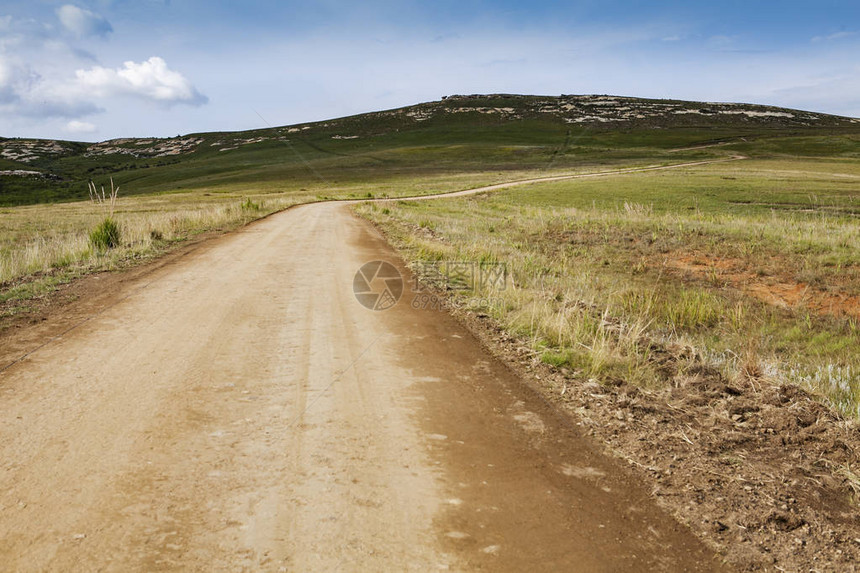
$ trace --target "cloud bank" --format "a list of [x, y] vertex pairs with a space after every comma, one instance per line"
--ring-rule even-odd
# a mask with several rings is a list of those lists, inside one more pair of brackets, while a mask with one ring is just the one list
[[99, 66], [86, 70], [76, 70], [77, 88], [96, 97], [131, 96], [169, 105], [179, 103], [191, 105], [201, 105], [209, 101], [182, 74], [170, 69], [161, 57], [152, 57], [138, 64], [132, 61], [125, 62], [122, 68], [110, 69]]
[[[124, 116], [135, 118], [164, 116], [173, 107], [200, 107], [209, 101], [182, 71], [171, 67], [162, 55], [136, 60], [126, 56], [130, 52], [146, 50], [152, 39], [133, 48], [125, 45], [123, 38], [113, 37], [114, 26], [84, 0], [78, 0], [78, 4], [55, 4], [56, 8], [32, 3], [33, 16], [5, 15], [0, 6], [0, 123], [3, 131], [0, 136], [37, 135], [43, 126], [55, 133], [91, 134], [99, 129], [87, 119], [96, 114], [105, 114], [102, 123]], [[116, 64], [117, 52], [128, 60], [114, 68], [111, 64]], [[103, 2], [99, 6], [111, 8], [112, 4]]]
[[38, 73], [27, 64], [0, 54], [0, 114], [45, 118], [54, 117], [76, 119], [104, 111], [103, 106], [116, 98], [131, 98], [165, 107], [181, 104], [199, 107], [209, 100], [181, 73], [170, 68], [161, 57], [152, 57], [140, 63], [131, 61], [125, 62], [122, 67], [114, 69], [100, 66], [77, 70], [71, 78], [52, 73], [44, 76]]

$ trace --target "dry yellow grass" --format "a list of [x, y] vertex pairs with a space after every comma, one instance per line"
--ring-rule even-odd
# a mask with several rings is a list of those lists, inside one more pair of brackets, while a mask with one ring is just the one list
[[114, 209], [114, 217], [122, 229], [122, 243], [119, 248], [101, 253], [93, 249], [88, 234], [105, 217], [100, 208], [89, 202], [31, 206], [3, 209], [0, 221], [0, 284], [9, 284], [35, 274], [55, 272], [71, 268], [84, 269], [109, 268], [119, 261], [151, 252], [153, 248], [166, 245], [203, 231], [231, 228], [302, 201], [311, 200], [309, 196], [271, 194], [247, 197], [253, 205], [242, 205], [246, 198], [241, 196], [196, 194], [120, 197]]
[[[683, 369], [684, 360], [708, 363], [740, 383], [759, 384], [762, 379], [796, 383], [810, 389], [847, 417], [860, 417], [860, 307], [847, 305], [860, 296], [860, 236], [855, 216], [856, 166], [836, 166], [847, 174], [827, 174], [817, 162], [752, 162], [748, 173], [743, 165], [705, 167], [679, 172], [541, 184], [469, 199], [362, 206], [360, 212], [381, 224], [410, 261], [501, 261], [507, 263], [512, 281], [505, 291], [466, 294], [465, 301], [490, 300], [487, 310], [506, 330], [528, 341], [545, 362], [571, 369], [588, 378], [606, 379], [619, 378], [645, 386], [667, 384], [660, 360], [668, 351]], [[797, 301], [772, 297], [786, 287], [799, 293]]]

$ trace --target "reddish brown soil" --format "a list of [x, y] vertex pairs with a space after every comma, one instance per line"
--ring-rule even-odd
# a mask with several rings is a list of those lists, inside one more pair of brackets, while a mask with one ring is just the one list
[[673, 253], [660, 263], [664, 266], [673, 270], [696, 278], [721, 282], [739, 290], [763, 302], [782, 308], [797, 310], [806, 310], [816, 314], [860, 319], [860, 296], [841, 291], [838, 285], [833, 285], [833, 290], [824, 291], [804, 283], [790, 280], [786, 277], [772, 276], [761, 276], [749, 270], [747, 264], [742, 259], [717, 258], [698, 253]]

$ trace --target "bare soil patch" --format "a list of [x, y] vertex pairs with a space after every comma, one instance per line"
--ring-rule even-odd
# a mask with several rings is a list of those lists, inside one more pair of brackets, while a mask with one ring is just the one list
[[699, 253], [681, 253], [672, 253], [659, 264], [669, 269], [699, 279], [715, 280], [724, 283], [765, 303], [782, 308], [798, 310], [805, 309], [815, 314], [842, 317], [860, 318], [860, 297], [843, 291], [838, 284], [833, 285], [827, 290], [823, 290], [807, 283], [794, 281], [784, 276], [761, 276], [757, 273], [749, 270], [747, 263], [741, 259], [718, 258]]

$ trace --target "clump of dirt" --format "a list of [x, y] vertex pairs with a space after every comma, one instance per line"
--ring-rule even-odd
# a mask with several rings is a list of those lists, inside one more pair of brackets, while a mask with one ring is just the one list
[[752, 370], [745, 379], [728, 380], [717, 370], [694, 359], [681, 347], [653, 347], [668, 381], [664, 389], [647, 391], [618, 380], [603, 384], [541, 363], [523, 342], [507, 334], [485, 314], [456, 313], [484, 342], [489, 349], [535, 385], [544, 396], [560, 405], [606, 449], [630, 463], [659, 503], [725, 558], [726, 563], [741, 571], [860, 571], [860, 430], [855, 422], [841, 419], [799, 387], [757, 377]]

